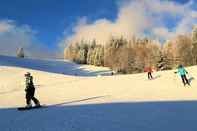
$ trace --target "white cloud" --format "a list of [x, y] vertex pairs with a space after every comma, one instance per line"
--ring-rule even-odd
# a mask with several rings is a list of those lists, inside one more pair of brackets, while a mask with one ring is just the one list
[[15, 21], [1, 20], [0, 23], [0, 55], [3, 55], [16, 56], [16, 50], [19, 48], [23, 47], [27, 56], [31, 57], [42, 58], [47, 58], [54, 57], [55, 53], [51, 51], [45, 46], [36, 39], [36, 34], [28, 25], [18, 26], [13, 22]]
[[192, 11], [191, 14], [192, 19], [193, 18], [197, 18], [197, 11]]
[[14, 27], [11, 25], [11, 21], [0, 21], [0, 33], [3, 33], [8, 31], [12, 29]]
[[[191, 32], [193, 25], [197, 23], [196, 20], [196, 15], [197, 17], [196, 10], [192, 9], [193, 1], [191, 0], [187, 3], [183, 4], [179, 4], [172, 1], [156, 0], [124, 0], [119, 6], [119, 10], [117, 16], [117, 20], [113, 21], [103, 18], [104, 19], [99, 19], [91, 23], [87, 23], [87, 18], [82, 18], [78, 23], [73, 29], [73, 34], [64, 38], [62, 44], [66, 44], [70, 42], [81, 40], [81, 39], [88, 40], [96, 39], [98, 43], [102, 44], [106, 42], [111, 36], [123, 36], [129, 39], [133, 34], [140, 37], [148, 35], [160, 38], [162, 40], [171, 38], [175, 35], [180, 34]], [[175, 23], [176, 21], [176, 26], [172, 27], [169, 27], [169, 22]]]
[[154, 35], [161, 39], [166, 39], [164, 40], [169, 39], [170, 39], [174, 37], [175, 37], [175, 33], [174, 32], [170, 32], [167, 28], [163, 27], [157, 27], [159, 28], [154, 28], [152, 31], [153, 35]]

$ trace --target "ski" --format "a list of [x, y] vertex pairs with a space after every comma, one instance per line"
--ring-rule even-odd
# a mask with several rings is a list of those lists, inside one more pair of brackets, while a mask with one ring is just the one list
[[41, 106], [37, 106], [27, 107], [18, 107], [17, 110], [22, 111], [29, 110], [42, 108], [47, 106], [41, 105]]

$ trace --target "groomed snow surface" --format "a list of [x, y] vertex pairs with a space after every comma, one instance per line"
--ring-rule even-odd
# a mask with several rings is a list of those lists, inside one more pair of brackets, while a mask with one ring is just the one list
[[[145, 73], [130, 75], [118, 75], [110, 76], [111, 71], [106, 68], [81, 65], [77, 65], [67, 61], [38, 60], [22, 59], [12, 57], [0, 56], [0, 131], [197, 131], [197, 79], [197, 66], [186, 68], [189, 73], [188, 77], [191, 83], [191, 87], [183, 86], [179, 77], [172, 71], [155, 72], [153, 75], [155, 79], [153, 80], [147, 80], [147, 77]], [[19, 111], [15, 108], [25, 105], [25, 94], [24, 90], [25, 86], [25, 80], [24, 75], [27, 71], [32, 73], [34, 79], [34, 83], [36, 87], [36, 97], [47, 107], [38, 109], [24, 111]]]

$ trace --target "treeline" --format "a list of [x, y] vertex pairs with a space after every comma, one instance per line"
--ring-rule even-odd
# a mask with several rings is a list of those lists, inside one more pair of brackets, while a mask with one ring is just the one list
[[92, 41], [91, 43], [87, 43], [87, 42], [82, 41], [79, 43], [77, 43], [69, 45], [65, 50], [64, 54], [66, 59], [68, 59], [80, 64], [89, 64], [99, 66], [104, 66], [104, 46], [98, 45], [97, 46], [96, 41]]
[[95, 40], [88, 42], [83, 40], [79, 42], [70, 45], [66, 48], [64, 53], [65, 59], [68, 59], [80, 64], [89, 64], [99, 66], [106, 66], [118, 72], [125, 73], [136, 73], [143, 72], [144, 68], [148, 66], [154, 67], [158, 70], [164, 70], [176, 68], [178, 64], [182, 64], [186, 66], [195, 65], [197, 64], [197, 28], [195, 28], [192, 33], [192, 35], [180, 35], [173, 39], [168, 41], [162, 45], [157, 41], [146, 38], [141, 39], [133, 37], [131, 40], [127, 40], [122, 37], [120, 38], [111, 38], [108, 42], [103, 45], [97, 44]]

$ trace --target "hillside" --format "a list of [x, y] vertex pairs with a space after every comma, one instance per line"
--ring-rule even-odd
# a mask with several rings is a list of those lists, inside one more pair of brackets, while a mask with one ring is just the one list
[[[1, 131], [87, 131], [167, 131], [193, 131], [197, 130], [196, 122], [197, 118], [195, 115], [197, 112], [197, 80], [196, 82], [197, 67], [195, 66], [187, 68], [192, 87], [184, 87], [181, 82], [180, 78], [171, 71], [156, 72], [152, 75], [156, 78], [153, 80], [147, 80], [147, 77], [145, 73], [130, 75], [121, 75], [109, 76], [110, 70], [106, 68], [73, 64], [73, 63], [65, 61], [40, 60], [20, 59], [12, 57], [0, 56], [0, 127]], [[37, 109], [24, 112], [20, 112], [16, 110], [16, 107], [24, 106], [25, 102], [24, 84], [24, 73], [28, 71], [31, 72], [34, 77], [34, 82], [37, 88], [36, 97], [38, 97], [42, 104], [47, 105], [47, 108]]]

